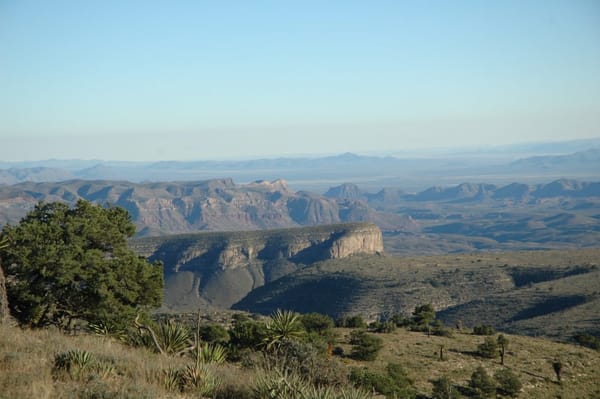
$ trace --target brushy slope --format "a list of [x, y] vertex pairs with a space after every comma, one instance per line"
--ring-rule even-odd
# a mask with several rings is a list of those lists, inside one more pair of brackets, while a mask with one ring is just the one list
[[[68, 336], [53, 330], [25, 330], [8, 326], [0, 326], [0, 398], [182, 398], [199, 396], [174, 393], [164, 388], [165, 369], [183, 366], [187, 359], [162, 356], [140, 349], [134, 349], [114, 341], [90, 335]], [[408, 373], [421, 397], [429, 397], [432, 389], [431, 381], [443, 375], [449, 376], [457, 388], [466, 390], [471, 373], [481, 365], [491, 374], [502, 367], [497, 359], [484, 359], [473, 353], [484, 338], [467, 332], [455, 332], [452, 337], [438, 337], [399, 329], [392, 333], [377, 335], [383, 339], [384, 348], [375, 362], [360, 362], [344, 357], [330, 360], [341, 361], [349, 370], [353, 367], [367, 367], [372, 370], [383, 370], [389, 362], [400, 364]], [[598, 352], [585, 348], [536, 338], [508, 335], [510, 343], [506, 357], [506, 365], [517, 374], [523, 385], [519, 398], [597, 398], [600, 394], [600, 357]], [[53, 371], [54, 355], [73, 349], [85, 350], [113, 365], [113, 372], [93, 375], [83, 379], [65, 378]], [[256, 370], [244, 368], [240, 365], [227, 363], [211, 368], [223, 381], [222, 387], [252, 387], [258, 377]], [[338, 345], [347, 353], [351, 352], [348, 340], [351, 329], [337, 329]], [[563, 363], [562, 384], [558, 384], [551, 363], [558, 360]], [[439, 361], [439, 350], [443, 346], [446, 360]]]

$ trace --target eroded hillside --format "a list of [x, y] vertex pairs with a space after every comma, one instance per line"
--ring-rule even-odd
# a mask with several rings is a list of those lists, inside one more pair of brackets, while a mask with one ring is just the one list
[[377, 226], [365, 222], [292, 229], [243, 232], [203, 233], [162, 237], [152, 237], [137, 239], [131, 242], [131, 246], [141, 255], [164, 262], [165, 268], [165, 296], [164, 307], [176, 310], [187, 310], [210, 306], [227, 308], [240, 300], [253, 290], [318, 261], [343, 258], [358, 254], [375, 254], [383, 251], [382, 234]]

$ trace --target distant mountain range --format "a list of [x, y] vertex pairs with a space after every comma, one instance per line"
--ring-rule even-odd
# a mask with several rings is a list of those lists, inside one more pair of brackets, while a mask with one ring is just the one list
[[[368, 190], [373, 191], [386, 187], [401, 187], [408, 191], [420, 191], [432, 185], [453, 185], [461, 181], [483, 181], [496, 184], [507, 184], [511, 182], [535, 183], [563, 178], [571, 178], [583, 180], [600, 180], [600, 141], [590, 141], [589, 149], [568, 153], [554, 153], [561, 147], [557, 144], [529, 148], [533, 150], [542, 148], [552, 152], [548, 154], [522, 157], [504, 150], [473, 152], [458, 154], [446, 153], [420, 156], [407, 154], [402, 158], [387, 156], [383, 157], [358, 155], [350, 153], [333, 156], [317, 157], [261, 159], [237, 161], [171, 161], [149, 162], [122, 162], [94, 160], [86, 161], [82, 160], [66, 161], [56, 160], [12, 163], [0, 162], [0, 184], [13, 184], [26, 181], [45, 182], [57, 182], [75, 179], [94, 180], [125, 180], [134, 182], [161, 181], [194, 181], [228, 177], [240, 182], [250, 182], [263, 179], [268, 180], [284, 179], [296, 189], [323, 192], [330, 186], [351, 181]], [[565, 150], [583, 148], [581, 143], [564, 142]]]
[[323, 195], [309, 192], [292, 190], [284, 180], [258, 181], [246, 184], [235, 184], [232, 179], [215, 179], [193, 182], [135, 183], [120, 181], [100, 181], [73, 180], [57, 183], [37, 183], [31, 182], [0, 186], [0, 225], [17, 222], [39, 201], [61, 201], [72, 204], [79, 199], [121, 206], [128, 210], [138, 229], [138, 236], [153, 236], [204, 231], [231, 231], [285, 228], [347, 222], [373, 222], [383, 230], [387, 249], [397, 253], [438, 253], [484, 249], [544, 249], [593, 246], [600, 242], [600, 182], [584, 182], [567, 179], [536, 185], [513, 183], [504, 186], [486, 183], [466, 183], [447, 187], [435, 186], [416, 193], [407, 193], [398, 188], [386, 188], [373, 193], [365, 192], [351, 182], [332, 187]]

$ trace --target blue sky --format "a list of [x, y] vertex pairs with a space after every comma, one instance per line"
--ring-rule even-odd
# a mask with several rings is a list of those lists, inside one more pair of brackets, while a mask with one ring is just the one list
[[93, 158], [129, 160], [174, 159], [223, 159], [281, 155], [405, 150], [412, 148], [503, 144], [527, 141], [558, 140], [600, 136], [600, 4], [597, 0], [531, 1], [125, 1], [51, 1], [0, 0], [0, 161], [58, 158]]

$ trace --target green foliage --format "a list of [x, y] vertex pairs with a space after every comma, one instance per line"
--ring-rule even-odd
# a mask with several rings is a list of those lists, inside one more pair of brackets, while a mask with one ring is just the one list
[[517, 375], [511, 370], [507, 368], [505, 368], [497, 371], [494, 375], [495, 380], [498, 382], [498, 387], [501, 392], [505, 395], [512, 397], [516, 397], [522, 388], [522, 384]]
[[2, 233], [11, 244], [0, 250], [0, 257], [4, 260], [9, 302], [12, 313], [21, 323], [37, 327], [52, 324], [67, 328], [74, 319], [83, 319], [93, 323], [103, 322], [123, 326], [130, 325], [138, 307], [153, 307], [161, 305], [163, 277], [161, 264], [150, 264], [128, 248], [126, 240], [134, 234], [135, 227], [125, 209], [117, 207], [105, 208], [80, 200], [73, 209], [62, 203], [39, 204], [16, 226], [5, 225]]
[[230, 347], [237, 349], [243, 349], [245, 348], [256, 349], [262, 345], [267, 337], [268, 333], [265, 323], [253, 320], [244, 317], [240, 317], [236, 319], [235, 318], [232, 326], [229, 331], [230, 341]]
[[227, 353], [226, 349], [222, 346], [218, 344], [205, 344], [200, 346], [200, 348], [196, 348], [191, 352], [191, 356], [196, 359], [200, 363], [206, 364], [221, 363], [225, 362], [227, 358]]
[[198, 332], [201, 340], [205, 342], [223, 344], [229, 341], [229, 335], [226, 329], [222, 325], [216, 324], [208, 324], [200, 326], [200, 327]]
[[478, 355], [483, 357], [492, 359], [497, 357], [499, 353], [497, 340], [490, 336], [487, 336], [484, 340], [484, 342], [478, 346], [477, 351]]
[[256, 399], [373, 399], [372, 395], [362, 390], [348, 387], [339, 388], [330, 386], [314, 385], [311, 384], [297, 374], [283, 372], [275, 370], [270, 372], [263, 372], [256, 381], [253, 391], [253, 398]]
[[[185, 325], [171, 320], [154, 323], [150, 323], [148, 327], [155, 333], [156, 343], [149, 331], [141, 329], [132, 334], [129, 338], [131, 344], [135, 346], [142, 346], [157, 352], [163, 351], [167, 355], [177, 354], [192, 346], [193, 336], [189, 328]], [[159, 349], [157, 345], [161, 347]]]
[[452, 381], [446, 376], [442, 376], [432, 382], [433, 386], [432, 394], [431, 399], [459, 399], [460, 395], [456, 388], [453, 385]]
[[66, 373], [72, 380], [82, 380], [91, 375], [95, 375], [100, 378], [108, 378], [115, 375], [115, 368], [113, 362], [109, 359], [99, 359], [90, 352], [77, 349], [55, 354], [53, 369], [55, 374]]
[[358, 360], [365, 360], [370, 361], [375, 360], [379, 352], [383, 347], [383, 340], [379, 337], [369, 334], [365, 331], [361, 330], [354, 330], [350, 336], [350, 342], [353, 346], [351, 357]]
[[367, 324], [366, 323], [361, 315], [355, 315], [353, 316], [345, 316], [341, 318], [336, 321], [336, 326], [338, 327], [351, 328], [366, 328]]
[[300, 315], [300, 321], [308, 333], [315, 332], [321, 335], [325, 334], [329, 331], [334, 327], [334, 322], [332, 318], [326, 315], [318, 313], [309, 313]]
[[391, 321], [377, 321], [369, 324], [369, 330], [378, 333], [391, 333], [395, 331], [397, 327], [395, 323]]
[[367, 391], [375, 391], [383, 395], [387, 398], [413, 398], [417, 395], [412, 385], [412, 381], [408, 378], [405, 372], [399, 364], [388, 364], [386, 374], [384, 374], [369, 370], [368, 368], [356, 368], [352, 369], [349, 378], [354, 385]]
[[432, 325], [436, 317], [434, 307], [430, 304], [426, 304], [424, 305], [416, 306], [413, 312], [413, 316], [411, 322], [410, 328], [415, 331], [425, 331], [430, 332], [432, 329]]
[[581, 333], [576, 333], [573, 337], [574, 340], [579, 344], [586, 347], [600, 351], [600, 339], [588, 333], [583, 332]]
[[480, 326], [475, 326], [473, 329], [473, 333], [476, 335], [493, 335], [495, 334], [495, 330], [492, 326], [488, 325], [478, 325]]
[[178, 372], [179, 385], [181, 392], [192, 392], [200, 394], [203, 397], [213, 396], [221, 382], [219, 378], [215, 376], [213, 372], [204, 364], [200, 363], [200, 364], [197, 363], [192, 365], [188, 365]]
[[496, 391], [496, 385], [494, 381], [488, 374], [485, 369], [480, 365], [472, 374], [469, 383], [474, 398], [489, 398], [494, 396]]
[[127, 330], [120, 326], [109, 324], [102, 321], [95, 323], [89, 323], [88, 328], [90, 331], [92, 333], [99, 336], [116, 339], [123, 342], [127, 342]]
[[298, 339], [304, 336], [306, 332], [300, 320], [300, 314], [290, 311], [283, 311], [279, 309], [271, 316], [271, 320], [266, 324], [267, 335], [265, 339], [266, 349], [276, 348], [285, 340], [289, 340]]
[[187, 364], [182, 368], [175, 368], [171, 367], [163, 370], [159, 378], [162, 385], [168, 391], [199, 394], [202, 397], [211, 397], [215, 394], [222, 381], [210, 370], [206, 364]]

